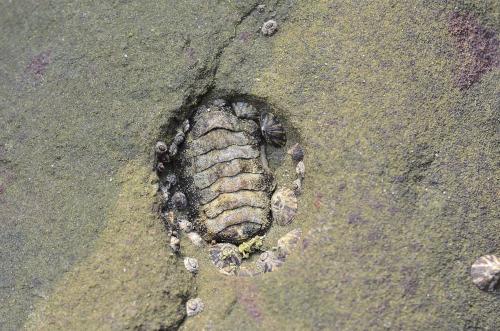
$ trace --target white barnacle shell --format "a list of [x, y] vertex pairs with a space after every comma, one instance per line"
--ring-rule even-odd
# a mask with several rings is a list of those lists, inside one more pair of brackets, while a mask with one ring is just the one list
[[233, 109], [237, 117], [244, 119], [258, 119], [259, 117], [259, 113], [257, 109], [252, 105], [246, 102], [243, 102], [239, 101], [241, 102], [236, 102], [232, 104]]
[[298, 207], [297, 198], [295, 194], [291, 189], [285, 188], [279, 188], [273, 195], [271, 199], [271, 208], [273, 219], [277, 224], [282, 226], [290, 224], [293, 220], [297, 212]]
[[300, 195], [302, 192], [302, 179], [298, 178], [299, 179], [294, 180], [292, 184], [293, 190], [296, 195]]
[[277, 22], [274, 20], [267, 20], [263, 25], [261, 29], [262, 34], [266, 36], [270, 36], [274, 34], [276, 31], [278, 27]]
[[172, 143], [169, 148], [169, 153], [171, 156], [175, 156], [176, 155], [178, 151], [178, 147], [177, 144], [173, 143]]
[[155, 146], [155, 153], [158, 155], [163, 155], [168, 152], [168, 148], [166, 144], [162, 141], [158, 141]]
[[192, 231], [188, 233], [187, 232], [187, 236], [193, 244], [197, 247], [201, 247], [204, 245], [204, 241], [203, 238], [196, 232]]
[[191, 222], [186, 219], [182, 219], [178, 221], [179, 227], [180, 229], [186, 233], [188, 233], [192, 231], [193, 230], [193, 226]]
[[481, 289], [488, 291], [493, 291], [499, 287], [500, 283], [500, 259], [493, 255], [486, 255], [481, 257], [475, 261], [471, 268], [471, 275], [473, 283]]
[[204, 304], [200, 298], [193, 298], [195, 299], [191, 299], [186, 302], [186, 312], [188, 317], [191, 317], [196, 315], [200, 313], [204, 310]]
[[182, 127], [182, 131], [185, 135], [190, 129], [190, 123], [188, 119], [187, 119], [183, 122]]
[[199, 266], [198, 262], [196, 258], [189, 257], [185, 257], [184, 260], [184, 265], [187, 270], [192, 273], [197, 273], [199, 268]]
[[302, 179], [305, 177], [305, 165], [303, 161], [299, 161], [301, 162], [298, 162], [296, 168], [296, 172], [299, 178]]
[[173, 236], [171, 236], [170, 241], [170, 245], [171, 249], [175, 252], [178, 252], [180, 248], [180, 241], [177, 237]]
[[277, 245], [278, 251], [278, 255], [283, 258], [285, 258], [297, 247], [302, 235], [302, 231], [299, 229], [294, 229], [283, 236], [279, 239], [278, 240]]
[[226, 106], [227, 102], [223, 99], [219, 98], [220, 99], [216, 99], [212, 101], [212, 105], [216, 106], [217, 107], [222, 107]]
[[173, 140], [173, 143], [178, 146], [184, 142], [185, 138], [185, 134], [182, 132], [178, 132], [175, 136]]
[[179, 191], [175, 193], [174, 193], [171, 199], [172, 203], [176, 209], [177, 209], [181, 210], [186, 208], [188, 203], [187, 204], [187, 199], [184, 193], [183, 193]]

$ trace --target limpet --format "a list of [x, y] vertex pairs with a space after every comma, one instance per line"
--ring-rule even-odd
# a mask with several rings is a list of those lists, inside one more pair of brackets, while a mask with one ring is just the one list
[[487, 291], [493, 291], [498, 288], [498, 286], [500, 283], [500, 259], [493, 255], [486, 255], [481, 257], [475, 261], [471, 268], [471, 275], [473, 283], [481, 289]]
[[196, 315], [200, 313], [204, 310], [204, 305], [203, 301], [199, 298], [193, 298], [195, 299], [191, 299], [186, 302], [186, 313], [188, 317], [191, 317]]
[[184, 265], [187, 270], [192, 273], [197, 273], [199, 268], [199, 266], [198, 262], [196, 258], [189, 257], [185, 257], [184, 260]]
[[273, 195], [271, 199], [271, 207], [273, 219], [277, 224], [282, 226], [290, 224], [293, 220], [297, 212], [298, 206], [297, 198], [294, 192], [287, 188], [279, 188]]
[[283, 147], [286, 143], [287, 140], [286, 135], [284, 128], [282, 124], [272, 113], [265, 112], [260, 115], [260, 124], [261, 132], [263, 136], [267, 142], [278, 147]]
[[263, 25], [261, 29], [262, 34], [266, 36], [270, 36], [274, 34], [276, 31], [278, 27], [277, 22], [274, 20], [267, 20]]

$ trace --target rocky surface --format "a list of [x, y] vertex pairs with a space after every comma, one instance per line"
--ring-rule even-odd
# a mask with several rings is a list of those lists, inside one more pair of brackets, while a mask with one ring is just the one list
[[[500, 221], [498, 214], [498, 121], [500, 73], [497, 66], [455, 36], [461, 21], [454, 12], [475, 16], [474, 23], [485, 27], [473, 39], [500, 30], [495, 1], [448, 3], [374, 1], [350, 4], [338, 1], [220, 1], [210, 5], [195, 0], [163, 2], [3, 2], [0, 6], [0, 219], [0, 329], [69, 329], [242, 329], [497, 329], [500, 324], [498, 295], [479, 291], [469, 277], [470, 266], [480, 255], [499, 253]], [[169, 131], [169, 124], [207, 95], [243, 94], [269, 102], [295, 128], [305, 152], [307, 174], [294, 227], [301, 227], [305, 236], [300, 247], [278, 271], [255, 278], [225, 277], [211, 266], [207, 256], [186, 245], [185, 254], [199, 260], [200, 270], [196, 277], [184, 269], [182, 257], [171, 256], [162, 224], [152, 211], [154, 183], [150, 174], [153, 143]], [[464, 68], [463, 59], [469, 57], [489, 66], [469, 84], [457, 85], [457, 70]], [[198, 296], [204, 301], [204, 312], [185, 319], [185, 301]], [[261, 24], [272, 18], [278, 23], [278, 31], [270, 37], [260, 35]], [[478, 40], [494, 58], [495, 41]]]

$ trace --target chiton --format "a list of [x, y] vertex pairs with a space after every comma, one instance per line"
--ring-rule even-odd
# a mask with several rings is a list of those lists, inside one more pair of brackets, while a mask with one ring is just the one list
[[[287, 134], [278, 116], [269, 111], [269, 107], [262, 108], [245, 101], [238, 100], [230, 104], [221, 99], [215, 99], [193, 110], [183, 122], [178, 124], [176, 132], [171, 132], [171, 144], [157, 142], [155, 146], [155, 168], [160, 179], [159, 194], [163, 203], [162, 214], [170, 232], [172, 249], [178, 253], [180, 249], [180, 243], [177, 239], [181, 231], [198, 247], [203, 246], [203, 240], [210, 245], [211, 256], [214, 263], [225, 274], [238, 274], [239, 263], [234, 262], [223, 248], [232, 247], [238, 257], [238, 251], [266, 232], [273, 221], [280, 226], [285, 226], [292, 222], [293, 218], [289, 211], [297, 211], [297, 190], [285, 189], [288, 195], [273, 204], [284, 188], [276, 189], [277, 184], [268, 163], [268, 146], [272, 146], [273, 153], [284, 148], [287, 143]], [[254, 246], [243, 258], [249, 258], [253, 251], [263, 253], [263, 249]], [[297, 179], [302, 186], [303, 172]]]
[[267, 229], [270, 223], [270, 197], [272, 185], [272, 175], [268, 170], [263, 146], [264, 142], [259, 124], [241, 109], [249, 109], [253, 113], [256, 109], [240, 102], [231, 107], [219, 102], [206, 107], [200, 107], [191, 119], [192, 128], [186, 136], [184, 147], [180, 153], [184, 178], [191, 178], [190, 186], [187, 190], [191, 195], [192, 207], [198, 212], [196, 224], [206, 240], [210, 241], [240, 243]]

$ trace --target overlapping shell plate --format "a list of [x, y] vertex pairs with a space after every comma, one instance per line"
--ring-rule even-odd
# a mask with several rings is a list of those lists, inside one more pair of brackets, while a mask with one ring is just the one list
[[269, 227], [269, 190], [271, 179], [264, 171], [261, 158], [259, 128], [255, 121], [247, 119], [254, 110], [247, 104], [237, 103], [240, 115], [245, 118], [239, 118], [227, 109], [215, 106], [199, 111], [194, 117], [192, 129], [186, 138], [186, 146], [183, 155], [185, 162], [184, 175], [193, 179], [193, 189], [196, 193], [196, 208], [198, 212], [197, 222], [203, 226], [205, 238], [210, 241], [241, 243]]

